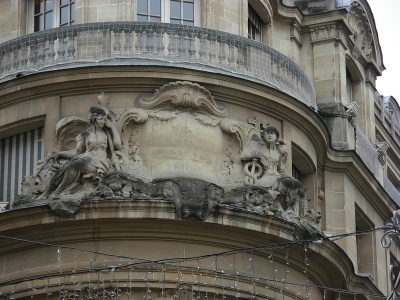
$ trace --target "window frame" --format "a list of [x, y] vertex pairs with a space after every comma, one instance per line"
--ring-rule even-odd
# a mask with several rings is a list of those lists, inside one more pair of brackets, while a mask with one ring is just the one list
[[[248, 3], [248, 38], [258, 42], [263, 42], [263, 27], [264, 23], [262, 19], [258, 14], [256, 10]], [[254, 38], [253, 36], [254, 33]]]
[[[170, 1], [172, 0], [160, 0], [161, 2], [161, 23], [168, 23], [172, 24], [174, 23], [170, 23], [171, 18], [170, 13]], [[192, 26], [200, 26], [200, 21], [199, 23], [200, 17], [200, 1], [198, 0], [194, 0], [192, 1], [186, 1], [187, 2], [193, 2], [194, 6], [194, 25]], [[138, 21], [138, 14], [137, 5], [135, 5], [135, 11], [134, 13], [135, 17], [135, 21]], [[182, 0], [181, 2], [186, 2], [184, 1], [186, 0]], [[180, 18], [181, 20], [184, 18]], [[175, 19], [177, 18], [172, 18]], [[152, 21], [147, 21], [150, 22]]]
[[[27, 27], [27, 33], [39, 32], [41, 31], [48, 30], [46, 29], [35, 31], [35, 4], [33, 0], [29, 0], [27, 10], [28, 10]], [[66, 5], [61, 5], [61, 0], [53, 0], [53, 23], [51, 28], [57, 28], [65, 26], [69, 26], [71, 21], [71, 19], [68, 20], [68, 25], [65, 22], [64, 25], [60, 25], [61, 17], [60, 12], [60, 8]], [[76, 0], [74, 0], [75, 8], [76, 11]], [[71, 2], [67, 5], [70, 6]], [[74, 19], [74, 23], [75, 21], [77, 19]]]

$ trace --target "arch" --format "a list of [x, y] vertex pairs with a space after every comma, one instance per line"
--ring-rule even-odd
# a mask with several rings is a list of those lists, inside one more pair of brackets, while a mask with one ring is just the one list
[[353, 32], [353, 39], [354, 45], [353, 54], [360, 54], [365, 57], [367, 61], [371, 61], [380, 75], [385, 68], [383, 64], [383, 60], [382, 51], [380, 46], [378, 34], [375, 22], [371, 8], [366, 0], [354, 0], [351, 4], [348, 19], [349, 25]]
[[271, 4], [267, 1], [255, 0], [248, 0], [248, 2], [257, 12], [262, 21], [267, 24], [271, 23], [272, 17], [272, 8]]

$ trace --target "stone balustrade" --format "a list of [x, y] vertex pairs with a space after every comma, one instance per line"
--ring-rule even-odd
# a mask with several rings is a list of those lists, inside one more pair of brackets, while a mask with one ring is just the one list
[[145, 64], [187, 68], [230, 75], [265, 84], [283, 92], [310, 106], [316, 107], [315, 92], [311, 81], [305, 72], [295, 63], [287, 57], [275, 50], [261, 43], [245, 38], [219, 31], [189, 26], [158, 23], [118, 22], [111, 23], [100, 23], [84, 24], [57, 28], [35, 33], [11, 40], [0, 45], [1, 62], [0, 71], [0, 82], [8, 81], [15, 77], [40, 72], [67, 67], [81, 67], [87, 65], [103, 65], [112, 64], [122, 65]]

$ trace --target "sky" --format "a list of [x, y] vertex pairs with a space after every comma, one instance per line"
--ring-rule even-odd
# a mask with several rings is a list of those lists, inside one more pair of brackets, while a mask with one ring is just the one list
[[397, 31], [400, 18], [400, 0], [367, 0], [370, 6], [374, 15], [375, 21], [377, 28], [381, 47], [383, 55], [383, 62], [386, 69], [377, 80], [377, 89], [380, 94], [386, 96], [393, 96], [400, 104], [400, 33]]

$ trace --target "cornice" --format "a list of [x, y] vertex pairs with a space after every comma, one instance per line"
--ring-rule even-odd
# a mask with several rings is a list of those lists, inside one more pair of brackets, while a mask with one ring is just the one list
[[[41, 206], [9, 211], [0, 213], [0, 235], [12, 237], [22, 240], [11, 240], [3, 238], [0, 248], [0, 254], [23, 252], [27, 250], [27, 243], [22, 239], [31, 240], [40, 243], [47, 243], [65, 246], [88, 242], [111, 242], [121, 240], [137, 240], [172, 241], [188, 243], [192, 242], [206, 247], [243, 248], [272, 243], [292, 242], [293, 224], [282, 219], [257, 215], [240, 210], [236, 210], [220, 207], [203, 222], [179, 220], [175, 219], [173, 203], [159, 200], [125, 201], [104, 200], [96, 202], [87, 202], [77, 214], [71, 218], [55, 217], [47, 206]], [[361, 285], [364, 289], [376, 294], [380, 292], [369, 280], [355, 274], [352, 262], [343, 250], [338, 245], [324, 238], [322, 244], [310, 244], [310, 263], [308, 271], [310, 278], [319, 284], [334, 283], [335, 288], [346, 288], [349, 281]], [[304, 257], [301, 252], [303, 246], [299, 244], [292, 251], [293, 259], [290, 267], [302, 272], [304, 261]], [[13, 280], [34, 276], [34, 270], [30, 270], [30, 275], [19, 273], [7, 274], [7, 281], [11, 285]], [[267, 249], [260, 249], [253, 253], [266, 259], [270, 254]], [[277, 261], [285, 262], [284, 253], [275, 253]], [[29, 244], [29, 251], [39, 248], [43, 248], [43, 244]], [[326, 273], [326, 268], [320, 266], [329, 266], [330, 271]], [[48, 268], [42, 271], [50, 272]]]

